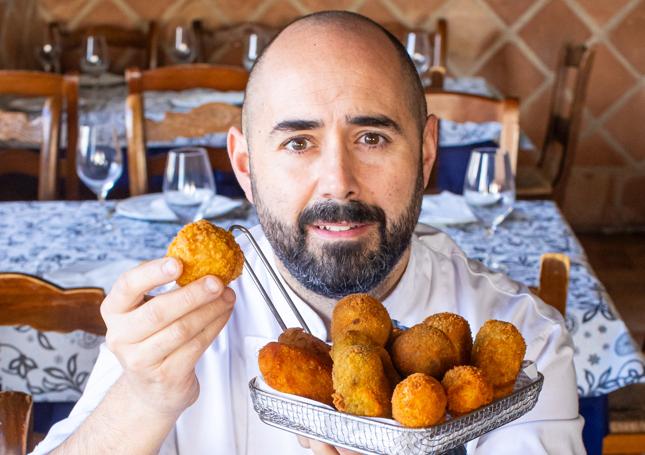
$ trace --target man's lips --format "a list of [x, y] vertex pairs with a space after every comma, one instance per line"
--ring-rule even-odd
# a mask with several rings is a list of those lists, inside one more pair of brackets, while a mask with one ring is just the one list
[[331, 239], [340, 239], [355, 238], [360, 236], [367, 232], [367, 231], [372, 225], [372, 223], [364, 223], [342, 222], [333, 223], [327, 222], [315, 222], [307, 226], [312, 232], [321, 237]]

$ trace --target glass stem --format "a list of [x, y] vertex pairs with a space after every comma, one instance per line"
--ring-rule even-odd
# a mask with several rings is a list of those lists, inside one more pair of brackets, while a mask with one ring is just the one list
[[497, 227], [498, 226], [495, 225], [485, 228], [486, 234], [486, 240], [487, 244], [486, 249], [486, 254], [484, 260], [484, 265], [490, 267], [492, 263], [493, 243], [493, 238], [495, 234]]

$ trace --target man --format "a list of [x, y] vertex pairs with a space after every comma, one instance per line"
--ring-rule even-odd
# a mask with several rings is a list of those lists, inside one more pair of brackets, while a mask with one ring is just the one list
[[[421, 238], [413, 235], [423, 193], [435, 155], [437, 119], [427, 116], [422, 88], [412, 64], [399, 43], [370, 20], [350, 13], [331, 12], [312, 15], [294, 22], [277, 37], [254, 68], [246, 92], [242, 133], [233, 127], [228, 134], [229, 155], [237, 177], [249, 200], [255, 204], [262, 224], [252, 232], [286, 284], [295, 303], [315, 336], [326, 340], [332, 307], [340, 295], [368, 291], [382, 300], [393, 318], [409, 326], [438, 311], [452, 311], [467, 318], [475, 332], [488, 318], [514, 322], [527, 340], [527, 358], [535, 360], [546, 381], [537, 407], [525, 417], [467, 444], [469, 453], [554, 453], [583, 453], [570, 339], [557, 312], [532, 297], [525, 288], [468, 260], [447, 236], [438, 232]], [[226, 288], [215, 277], [207, 277], [141, 304], [144, 293], [179, 276], [181, 265], [172, 259], [159, 259], [140, 266], [120, 276], [101, 308], [109, 331], [84, 394], [68, 419], [56, 425], [35, 453], [71, 453], [294, 454], [305, 453], [330, 454], [347, 452], [261, 424], [251, 407], [247, 383], [257, 373], [257, 350], [268, 341], [277, 339], [280, 329], [246, 274]], [[248, 243], [241, 239], [241, 246], [288, 326], [299, 326]]]

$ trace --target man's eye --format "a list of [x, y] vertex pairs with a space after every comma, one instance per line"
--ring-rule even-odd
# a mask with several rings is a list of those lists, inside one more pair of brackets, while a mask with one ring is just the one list
[[360, 142], [361, 142], [369, 146], [378, 146], [382, 145], [387, 141], [382, 135], [375, 133], [366, 133], [360, 138]]
[[306, 138], [294, 138], [285, 143], [284, 147], [290, 151], [295, 152], [301, 152], [307, 149], [309, 142]]

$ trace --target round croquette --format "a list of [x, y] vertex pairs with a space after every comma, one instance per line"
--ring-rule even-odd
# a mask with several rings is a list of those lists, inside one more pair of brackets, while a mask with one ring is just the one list
[[168, 247], [167, 256], [179, 259], [183, 265], [182, 275], [177, 279], [177, 285], [184, 286], [207, 275], [213, 275], [219, 278], [226, 286], [242, 273], [244, 262], [243, 254], [233, 235], [226, 230], [216, 226], [205, 220], [200, 220], [185, 226], [181, 229]]
[[511, 323], [495, 320], [490, 320], [485, 322], [477, 334], [473, 347], [471, 359], [474, 366], [480, 368], [494, 387], [512, 384], [519, 373], [526, 351], [526, 344], [518, 329]]
[[339, 300], [336, 304], [332, 313], [331, 326], [331, 337], [333, 342], [344, 332], [351, 330], [355, 330], [363, 333], [367, 335], [375, 342], [382, 347], [386, 345], [392, 331], [392, 322], [388, 312], [381, 302], [367, 294], [351, 294]]
[[442, 384], [446, 392], [448, 403], [448, 411], [454, 416], [465, 414], [489, 403], [493, 400], [493, 387], [479, 368], [464, 365], [454, 367], [446, 373], [442, 381]]
[[470, 327], [466, 319], [456, 314], [447, 312], [442, 312], [430, 316], [424, 320], [424, 323], [439, 329], [445, 333], [452, 342], [456, 349], [458, 354], [457, 365], [464, 365], [469, 363], [472, 349], [472, 337]]
[[421, 373], [415, 373], [406, 378], [396, 386], [392, 398], [392, 413], [395, 420], [407, 427], [420, 428], [434, 425], [443, 422], [446, 410], [447, 398], [443, 387], [434, 377]]
[[400, 334], [394, 342], [391, 349], [391, 355], [394, 365], [402, 376], [406, 376], [416, 373], [423, 373], [441, 379], [446, 371], [455, 366], [457, 359], [457, 353], [453, 344], [445, 333], [438, 329], [423, 323], [416, 325]]

